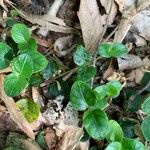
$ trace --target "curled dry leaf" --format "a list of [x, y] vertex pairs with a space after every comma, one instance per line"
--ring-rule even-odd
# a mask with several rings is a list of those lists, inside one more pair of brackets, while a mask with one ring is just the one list
[[1, 74], [0, 77], [0, 99], [2, 99], [3, 100], [10, 115], [10, 116], [23, 132], [27, 134], [31, 139], [35, 139], [35, 136], [32, 129], [30, 125], [25, 118], [21, 112], [12, 98], [7, 96], [4, 91], [3, 87], [4, 75]]
[[103, 26], [105, 23], [105, 17], [107, 16], [101, 16], [99, 12], [99, 7], [98, 9], [97, 1], [95, 0], [81, 0], [78, 15], [80, 21], [83, 37], [84, 42], [86, 49], [91, 50], [89, 51], [94, 52], [97, 47], [97, 44], [103, 31]]

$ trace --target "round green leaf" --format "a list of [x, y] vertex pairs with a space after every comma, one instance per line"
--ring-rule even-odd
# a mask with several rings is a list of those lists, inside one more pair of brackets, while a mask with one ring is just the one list
[[114, 81], [111, 81], [106, 84], [107, 90], [107, 95], [114, 98], [119, 96], [121, 89], [122, 91], [122, 86], [120, 82], [116, 80], [112, 80]]
[[97, 92], [98, 96], [98, 98], [102, 100], [103, 99], [104, 99], [107, 94], [107, 87], [104, 85], [102, 85], [97, 87], [93, 90]]
[[33, 72], [33, 62], [31, 58], [28, 54], [22, 54], [20, 55], [14, 60], [12, 64], [12, 68], [13, 72], [17, 73], [22, 76], [27, 77], [27, 78], [31, 76]]
[[40, 146], [42, 150], [49, 149], [47, 147], [47, 143], [45, 139], [45, 134], [43, 130], [42, 132], [38, 133], [38, 135], [36, 137], [36, 141]]
[[90, 61], [92, 57], [82, 45], [78, 45], [74, 54], [74, 61], [76, 65], [81, 66], [85, 64], [86, 62]]
[[85, 83], [81, 81], [76, 81], [73, 85], [71, 89], [70, 97], [71, 101], [72, 104], [75, 109], [80, 110], [84, 110], [89, 106], [93, 106], [95, 105], [96, 97], [94, 93], [90, 87]]
[[30, 53], [30, 56], [33, 62], [33, 73], [35, 73], [41, 71], [47, 66], [48, 62], [45, 56], [38, 52], [32, 52], [34, 53]]
[[121, 142], [123, 138], [123, 132], [119, 124], [114, 120], [110, 120], [109, 122], [110, 130], [106, 138], [108, 142], [113, 142], [118, 141], [116, 142]]
[[29, 123], [33, 122], [34, 121], [38, 118], [40, 112], [40, 108], [39, 108], [38, 104], [36, 104], [33, 100], [27, 99], [22, 99], [16, 102], [16, 103], [19, 108]]
[[23, 43], [28, 41], [31, 37], [31, 34], [29, 30], [26, 25], [18, 23], [14, 25], [13, 26], [11, 32], [11, 36], [15, 42], [19, 44], [19, 43]]
[[48, 79], [54, 75], [59, 69], [59, 65], [56, 61], [51, 58], [50, 59], [48, 65], [47, 64], [46, 68], [44, 68], [42, 72], [43, 78], [47, 80]]
[[105, 43], [101, 45], [100, 45], [98, 49], [99, 53], [99, 55], [106, 58], [114, 57], [118, 58], [116, 57], [120, 57], [128, 53], [128, 50], [126, 46], [121, 43], [113, 43], [111, 44]]
[[43, 79], [41, 75], [39, 74], [34, 74], [30, 77], [29, 84], [30, 88], [32, 86], [36, 87], [40, 86], [40, 85], [43, 81]]
[[96, 102], [94, 106], [89, 108], [95, 109], [99, 109], [103, 110], [108, 106], [108, 102], [107, 102], [106, 98], [101, 99], [100, 95], [95, 91], [94, 91], [96, 98]]
[[11, 97], [13, 97], [19, 95], [28, 85], [28, 83], [24, 77], [20, 76], [17, 74], [11, 73], [13, 74], [10, 74], [5, 77], [4, 84], [4, 89], [7, 95]]
[[142, 105], [142, 108], [143, 112], [148, 113], [146, 114], [150, 114], [150, 95], [144, 102]]
[[[10, 62], [11, 59], [13, 57], [12, 50], [7, 44], [0, 42], [0, 69], [4, 69], [9, 66]], [[10, 57], [11, 54], [11, 58]]]
[[122, 150], [121, 147], [121, 143], [117, 142], [113, 142], [109, 144], [105, 149], [106, 150]]
[[90, 81], [92, 78], [93, 77], [96, 75], [96, 69], [92, 66], [82, 66], [78, 69], [77, 74], [77, 80], [80, 80], [86, 82]]
[[36, 52], [37, 50], [37, 43], [35, 39], [34, 38], [30, 38], [27, 42], [21, 43], [18, 45], [19, 50], [21, 50], [23, 52]]
[[145, 147], [139, 140], [127, 138], [124, 138], [122, 142], [122, 149], [120, 150], [146, 150]]
[[141, 129], [146, 140], [149, 141], [150, 141], [150, 127], [149, 129], [150, 123], [150, 116], [147, 116], [144, 120], [141, 125]]
[[89, 110], [84, 113], [83, 120], [83, 124], [86, 130], [90, 136], [98, 140], [100, 140], [104, 139], [107, 135], [109, 131], [109, 121], [107, 116], [105, 112], [104, 112], [99, 109], [94, 109], [96, 110]]

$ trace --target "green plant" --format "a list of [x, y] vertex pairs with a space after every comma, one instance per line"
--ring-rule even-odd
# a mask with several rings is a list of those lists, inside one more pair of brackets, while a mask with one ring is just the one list
[[17, 55], [15, 55], [14, 50], [9, 46], [5, 43], [0, 42], [0, 58], [1, 56], [0, 65], [0, 69], [4, 69], [8, 67], [9, 66], [11, 66], [13, 72], [6, 76], [5, 80], [4, 81], [4, 89], [7, 95], [13, 97], [19, 95], [23, 90], [29, 86], [29, 82], [31, 77], [36, 73], [40, 72], [41, 71], [47, 66], [48, 62], [44, 55], [43, 55], [37, 51], [37, 44], [35, 39], [31, 37], [31, 33], [27, 27], [23, 24], [18, 23], [14, 25], [13, 26], [11, 30], [11, 36], [15, 43], [17, 43], [19, 51], [18, 51]]
[[[71, 88], [70, 97], [71, 102], [73, 107], [78, 110], [80, 111], [84, 111], [83, 118], [83, 126], [88, 134], [93, 138], [97, 140], [102, 140], [106, 139], [107, 140], [109, 144], [106, 148], [106, 150], [141, 150], [145, 150], [145, 146], [138, 140], [135, 139], [125, 138], [121, 127], [115, 120], [109, 120], [109, 116], [108, 118], [106, 111], [107, 106], [111, 103], [112, 99], [118, 97], [120, 94], [121, 89], [122, 91], [122, 85], [119, 81], [115, 80], [113, 80], [105, 84], [97, 86], [96, 88], [93, 88], [92, 84], [90, 84], [90, 81], [93, 82], [92, 77], [93, 79], [96, 74], [96, 69], [92, 66], [91, 65], [91, 61], [92, 57], [83, 46], [78, 46], [76, 51], [74, 54], [74, 61], [77, 66], [78, 64], [77, 76], [76, 80], [72, 86]], [[101, 57], [108, 58], [112, 57], [116, 58], [121, 56], [127, 54], [128, 50], [123, 44], [119, 43], [111, 43], [113, 44], [104, 43], [98, 47], [98, 53]]]
[[31, 123], [38, 118], [40, 111], [40, 109], [37, 103], [36, 104], [33, 100], [27, 99], [22, 99], [16, 102], [16, 103], [19, 108], [23, 114], [25, 118], [26, 118], [29, 123]]
[[143, 123], [142, 121], [141, 127], [143, 134], [146, 140], [146, 141], [150, 141], [150, 127], [149, 129], [150, 121], [150, 95], [144, 102], [142, 105], [142, 110], [145, 114], [146, 112], [146, 114], [148, 116], [144, 117]]

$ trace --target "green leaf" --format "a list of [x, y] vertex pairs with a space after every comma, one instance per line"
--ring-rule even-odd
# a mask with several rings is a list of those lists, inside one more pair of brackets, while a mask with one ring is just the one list
[[33, 100], [27, 99], [22, 99], [16, 102], [16, 103], [19, 108], [23, 114], [25, 118], [26, 118], [29, 123], [33, 122], [34, 121], [38, 118], [40, 112], [40, 108], [39, 108], [38, 104], [36, 104]]
[[108, 142], [113, 142], [118, 141], [116, 142], [121, 142], [123, 138], [123, 132], [119, 124], [114, 120], [110, 120], [109, 122], [110, 130], [106, 138]]
[[92, 57], [82, 45], [78, 45], [74, 54], [74, 61], [76, 65], [81, 66], [90, 61]]
[[123, 131], [124, 135], [124, 137], [130, 138], [134, 138], [136, 136], [134, 130], [134, 128], [136, 124], [134, 121], [128, 120], [123, 119], [123, 121], [122, 119], [119, 123]]
[[95, 139], [100, 140], [104, 139], [107, 135], [109, 131], [109, 121], [107, 116], [106, 113], [98, 109], [94, 109], [96, 110], [89, 110], [84, 113], [83, 120], [83, 124], [85, 128], [89, 135]]
[[40, 72], [41, 71], [47, 66], [48, 62], [45, 56], [38, 52], [32, 52], [34, 53], [30, 53], [30, 57], [32, 58], [33, 64], [33, 73]]
[[150, 121], [150, 116], [148, 116], [145, 118], [144, 119], [141, 125], [141, 128], [144, 136], [147, 141], [150, 141], [150, 127], [149, 129]]
[[122, 149], [120, 150], [146, 150], [144, 145], [139, 141], [135, 139], [124, 138], [122, 142]]
[[18, 45], [19, 50], [21, 50], [23, 52], [36, 52], [37, 50], [37, 43], [35, 39], [34, 38], [30, 38], [27, 42], [21, 43]]
[[97, 87], [93, 90], [97, 92], [98, 96], [98, 98], [102, 100], [103, 99], [104, 99], [107, 94], [107, 87], [104, 85], [102, 85]]
[[[146, 86], [149, 81], [150, 77], [150, 73], [147, 69], [147, 71], [145, 71], [141, 81], [140, 80], [140, 85], [144, 86], [142, 87]], [[150, 92], [150, 85], [146, 90], [146, 91]]]
[[120, 43], [113, 43], [111, 44], [105, 43], [101, 45], [100, 45], [98, 49], [99, 55], [106, 58], [114, 57], [118, 58], [116, 57], [120, 57], [127, 54], [128, 52], [128, 50], [126, 46]]
[[96, 69], [92, 66], [82, 66], [78, 69], [77, 74], [77, 80], [80, 80], [86, 82], [90, 81], [92, 78], [93, 77], [96, 75]]
[[42, 72], [43, 78], [47, 80], [48, 79], [54, 75], [58, 70], [59, 69], [59, 65], [55, 60], [51, 59], [50, 59], [47, 66], [46, 65], [46, 69], [45, 67]]
[[[13, 56], [12, 51], [12, 50], [7, 44], [0, 42], [0, 69], [4, 69], [8, 67], [10, 63], [10, 61]], [[11, 57], [10, 56], [11, 54]]]
[[26, 25], [18, 23], [14, 25], [13, 26], [11, 32], [11, 36], [15, 42], [19, 44], [19, 43], [23, 43], [28, 41], [31, 37], [31, 34], [29, 30]]
[[28, 86], [28, 82], [27, 81], [24, 77], [20, 76], [17, 74], [12, 73], [10, 74], [5, 77], [4, 84], [4, 89], [7, 95], [11, 97], [17, 96], [18, 95]]
[[113, 142], [109, 144], [105, 149], [106, 150], [122, 150], [121, 147], [121, 143], [117, 142]]
[[148, 113], [146, 114], [150, 114], [150, 96], [143, 102], [142, 107], [143, 112]]
[[39, 74], [33, 74], [30, 78], [29, 82], [29, 86], [33, 86], [36, 87], [40, 86], [40, 85], [43, 81], [43, 79], [41, 75]]
[[14, 9], [10, 11], [11, 16], [14, 17], [18, 16], [19, 14], [20, 13], [16, 10]]
[[42, 150], [43, 150], [47, 149], [47, 144], [45, 138], [44, 131], [43, 131], [39, 133], [38, 134], [36, 138], [36, 141], [40, 146]]
[[28, 54], [22, 54], [20, 55], [13, 61], [12, 65], [12, 69], [14, 73], [18, 73], [20, 75], [26, 77], [24, 78], [28, 78], [32, 75], [33, 71], [33, 62], [31, 58]]
[[95, 104], [96, 98], [94, 92], [87, 84], [81, 81], [76, 81], [73, 85], [71, 89], [70, 97], [71, 101], [72, 104], [75, 109], [80, 110], [85, 110], [88, 106], [91, 107], [89, 106], [94, 106]]
[[121, 89], [122, 91], [122, 86], [120, 82], [116, 80], [112, 80], [114, 81], [111, 81], [106, 84], [107, 88], [107, 96], [109, 96], [115, 98], [119, 96]]
[[103, 110], [108, 106], [108, 102], [107, 102], [106, 98], [101, 99], [100, 95], [95, 91], [94, 91], [96, 98], [96, 102], [94, 106], [92, 108], [90, 105], [90, 108], [95, 109], [99, 109]]
[[18, 147], [12, 146], [10, 147], [8, 147], [3, 150], [23, 150], [23, 149]]

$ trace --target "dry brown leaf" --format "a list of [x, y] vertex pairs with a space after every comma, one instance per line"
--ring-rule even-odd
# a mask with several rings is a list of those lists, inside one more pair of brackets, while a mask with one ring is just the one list
[[57, 142], [57, 137], [54, 130], [49, 127], [45, 130], [45, 138], [44, 136], [45, 139], [49, 150], [56, 148]]
[[115, 0], [116, 2], [119, 6], [120, 13], [121, 12], [122, 12], [128, 8], [130, 6], [134, 4], [136, 0]]
[[108, 23], [110, 26], [112, 24], [114, 20], [117, 13], [117, 7], [114, 1], [113, 2], [112, 4], [112, 0], [100, 0], [100, 1], [102, 5], [105, 9], [107, 14], [109, 14]]
[[69, 126], [71, 127], [68, 127], [64, 134], [64, 136], [62, 137], [60, 150], [72, 150], [76, 148], [78, 144], [79, 145], [80, 144], [80, 140], [83, 135], [83, 130], [80, 128], [72, 126], [73, 127]]
[[37, 87], [32, 87], [32, 97], [35, 103], [36, 102], [40, 107], [44, 107], [44, 103], [43, 98], [39, 91]]
[[4, 75], [1, 74], [0, 77], [0, 100], [1, 98], [4, 102], [7, 108], [10, 115], [10, 116], [19, 127], [23, 132], [27, 134], [29, 138], [34, 139], [35, 139], [35, 136], [32, 129], [30, 125], [27, 121], [23, 115], [20, 111], [16, 104], [12, 98], [7, 96], [4, 91], [3, 87]]
[[105, 24], [104, 17], [104, 16], [102, 17], [99, 12], [99, 7], [98, 9], [97, 1], [95, 0], [81, 0], [78, 15], [80, 22], [82, 30], [83, 38], [85, 45], [86, 49], [91, 50], [89, 51], [94, 52], [97, 46], [97, 42], [98, 42], [103, 31], [103, 25]]
[[118, 62], [119, 70], [124, 70], [137, 68], [142, 66], [142, 61], [140, 57], [135, 55], [128, 54], [128, 55], [120, 57], [119, 59], [118, 57]]
[[132, 21], [133, 22], [136, 15], [142, 10], [147, 8], [147, 6], [148, 8], [150, 4], [150, 0], [140, 0], [142, 1], [138, 1], [137, 5], [136, 2], [131, 5], [128, 7], [127, 8], [124, 12], [123, 10], [122, 18], [119, 25], [118, 30], [115, 34], [114, 41], [117, 42], [122, 42], [129, 30], [132, 25]]
[[145, 10], [141, 12], [136, 15], [134, 21], [133, 26], [135, 26], [139, 31], [141, 36], [145, 38], [145, 39], [150, 41], [150, 29], [149, 31], [150, 27], [150, 10]]

